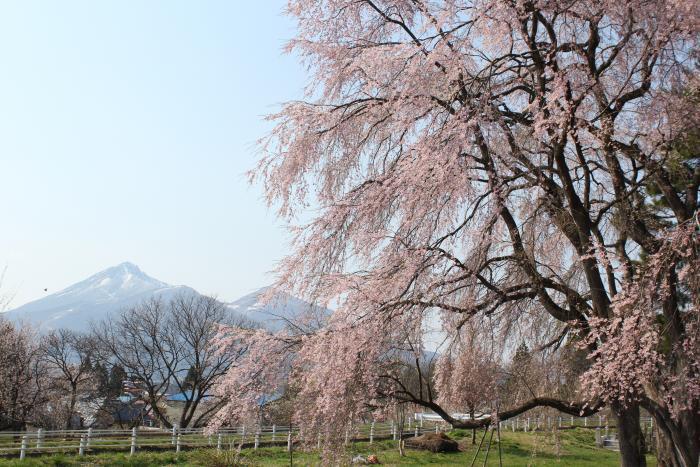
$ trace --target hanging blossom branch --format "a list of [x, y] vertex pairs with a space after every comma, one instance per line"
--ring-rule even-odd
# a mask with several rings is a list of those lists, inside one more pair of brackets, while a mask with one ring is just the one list
[[[455, 353], [455, 380], [444, 377], [437, 394], [427, 387], [434, 375], [422, 371], [418, 379], [426, 391], [401, 390], [408, 376], [400, 372], [407, 347], [420, 361], [426, 349], [425, 324], [436, 316], [445, 326], [448, 346], [458, 341], [468, 323], [483, 323], [500, 358], [514, 347], [514, 330], [521, 330], [552, 359], [563, 358], [556, 350], [582, 340], [596, 374], [586, 373], [581, 382], [591, 389], [579, 394], [580, 402], [551, 402], [550, 394], [536, 393], [524, 407], [547, 406], [585, 413], [606, 401], [620, 418], [622, 456], [627, 466], [644, 463], [637, 410], [654, 405], [654, 418], [681, 434], [667, 439], [664, 463], [695, 466], [700, 450], [692, 434], [700, 431], [695, 390], [665, 391], [693, 379], [697, 366], [695, 314], [687, 307], [697, 299], [693, 273], [682, 269], [691, 258], [666, 253], [676, 234], [685, 231], [686, 247], [694, 242], [691, 221], [697, 215], [700, 180], [696, 148], [699, 123], [696, 49], [700, 14], [697, 2], [683, 0], [555, 1], [292, 0], [287, 11], [298, 20], [298, 35], [288, 46], [310, 66], [311, 81], [305, 101], [290, 102], [270, 118], [276, 127], [260, 144], [264, 156], [250, 178], [263, 182], [268, 200], [290, 223], [310, 207], [314, 213], [307, 225], [294, 227], [294, 250], [279, 266], [277, 287], [337, 308], [325, 329], [299, 337], [288, 377], [313, 414], [304, 423], [308, 435], [336, 441], [346, 426], [328, 423], [365, 416], [395, 402], [426, 403], [449, 421], [450, 395], [470, 366]], [[635, 311], [634, 298], [653, 284], [665, 287], [658, 297], [644, 298], [644, 311]], [[655, 282], [641, 279], [660, 266], [666, 272]], [[231, 373], [231, 381], [250, 376], [242, 369]], [[616, 350], [635, 344], [640, 348], [629, 354]]]

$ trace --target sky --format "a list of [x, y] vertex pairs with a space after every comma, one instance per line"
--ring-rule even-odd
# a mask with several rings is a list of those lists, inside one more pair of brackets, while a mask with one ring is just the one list
[[0, 267], [7, 268], [0, 293], [13, 295], [11, 308], [60, 290], [107, 267], [129, 260], [155, 278], [176, 285], [183, 284], [230, 301], [272, 282], [274, 265], [288, 250], [290, 240], [284, 226], [262, 199], [262, 187], [249, 185], [244, 172], [254, 167], [258, 155], [255, 144], [271, 127], [262, 117], [277, 110], [282, 102], [301, 97], [307, 77], [296, 57], [282, 54], [284, 43], [294, 35], [294, 22], [283, 14], [285, 0], [242, 1], [110, 0], [71, 1], [1, 0], [0, 11]]

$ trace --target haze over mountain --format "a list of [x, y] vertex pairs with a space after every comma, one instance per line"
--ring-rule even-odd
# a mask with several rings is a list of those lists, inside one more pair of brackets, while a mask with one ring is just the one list
[[265, 300], [264, 296], [269, 288], [262, 288], [227, 305], [229, 309], [250, 320], [260, 323], [269, 330], [278, 331], [290, 324], [289, 320], [293, 318], [302, 318], [307, 325], [316, 317], [329, 315], [330, 310], [322, 308], [288, 294], [279, 292], [271, 300]]
[[126, 262], [97, 273], [84, 280], [59, 291], [6, 312], [3, 316], [14, 321], [21, 321], [34, 325], [41, 331], [63, 328], [78, 330], [87, 330], [92, 321], [98, 321], [108, 316], [152, 297], [160, 297], [167, 300], [181, 293], [198, 293], [188, 286], [173, 286], [148, 276], [134, 264]]
[[[146, 300], [152, 298], [160, 298], [167, 301], [179, 294], [198, 294], [197, 290], [184, 285], [174, 286], [150, 277], [134, 264], [127, 262], [106, 269], [62, 290], [3, 313], [2, 316], [11, 320], [23, 322], [33, 325], [41, 332], [62, 328], [84, 331], [89, 329], [91, 322], [99, 321]], [[297, 316], [311, 309], [316, 309], [306, 302], [287, 294], [280, 294], [279, 298], [263, 304], [261, 298], [266, 289], [261, 289], [226, 305], [233, 315], [242, 316], [271, 330], [278, 330], [284, 327], [287, 318]]]

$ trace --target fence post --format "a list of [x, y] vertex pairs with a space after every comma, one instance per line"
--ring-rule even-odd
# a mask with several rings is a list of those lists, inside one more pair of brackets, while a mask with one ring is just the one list
[[394, 440], [395, 441], [397, 436], [396, 429], [396, 425], [394, 421], [392, 420], [391, 424], [391, 428], [392, 440]]
[[588, 426], [587, 421], [588, 417], [585, 417], [584, 420], [584, 426], [586, 427]]
[[411, 419], [409, 416], [408, 421], [408, 429], [410, 432], [411, 428]]
[[369, 441], [371, 445], [372, 444], [374, 439], [374, 435], [375, 423], [373, 420], [370, 427]]
[[81, 435], [79, 446], [79, 451], [78, 455], [81, 456], [85, 455], [84, 454], [86, 439], [85, 440], [85, 435]]
[[24, 435], [22, 437], [20, 455], [20, 460], [24, 460], [26, 455], [27, 443], [27, 437], [28, 436]]
[[321, 436], [320, 431], [317, 435], [317, 450], [320, 450], [321, 448]]
[[415, 428], [414, 435], [416, 437], [418, 437], [419, 431], [419, 427], [416, 424]]
[[260, 438], [260, 434], [258, 430], [255, 434], [254, 441], [254, 449], [258, 449], [259, 445]]
[[221, 451], [222, 445], [222, 434], [223, 433], [219, 432], [217, 438], [217, 451]]
[[562, 418], [560, 415], [558, 422], [558, 425], [560, 429], [562, 426]]
[[137, 428], [133, 426], [132, 431], [131, 440], [131, 444], [130, 455], [134, 455], [136, 450], [137, 436]]
[[595, 432], [595, 442], [597, 447], [602, 447], [603, 445], [603, 443], [601, 435], [601, 431], [600, 427], [596, 427]]
[[246, 432], [246, 428], [245, 424], [242, 428], [242, 438], [241, 442], [243, 443], [245, 440]]
[[420, 428], [423, 428], [423, 413], [421, 413], [420, 416]]
[[571, 426], [574, 427], [574, 418], [575, 417], [571, 416]]
[[89, 449], [91, 444], [92, 433], [92, 429], [90, 426], [87, 431], [86, 448]]
[[178, 431], [176, 438], [176, 452], [179, 453], [181, 449], [181, 435]]
[[291, 428], [290, 426], [290, 431], [288, 432], [287, 441], [287, 450], [288, 452], [291, 451], [292, 445], [292, 435]]
[[42, 445], [42, 441], [43, 431], [40, 427], [37, 432], [36, 448], [37, 450], [41, 449]]
[[176, 444], [177, 428], [177, 424], [173, 424], [172, 429], [172, 433], [171, 444], [174, 445]]
[[526, 423], [524, 431], [526, 432], [530, 431], [530, 418], [528, 417], [527, 416]]
[[274, 442], [276, 438], [276, 426], [274, 423], [272, 426], [272, 441]]

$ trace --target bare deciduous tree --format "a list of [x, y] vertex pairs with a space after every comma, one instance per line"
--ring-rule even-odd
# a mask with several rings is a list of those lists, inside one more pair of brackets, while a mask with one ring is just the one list
[[[224, 304], [211, 297], [192, 295], [181, 295], [166, 303], [162, 300], [154, 299], [127, 310], [116, 319], [103, 322], [95, 327], [94, 334], [101, 348], [103, 356], [124, 368], [127, 373], [144, 392], [144, 400], [152, 413], [164, 426], [171, 427], [175, 421], [181, 427], [202, 424], [212, 412], [219, 408], [219, 401], [213, 399], [211, 389], [216, 380], [226, 372], [239, 355], [217, 353], [214, 339], [221, 324], [233, 324]], [[183, 406], [178, 420], [171, 420], [165, 412], [163, 395], [173, 386], [177, 388], [181, 395]]]

